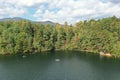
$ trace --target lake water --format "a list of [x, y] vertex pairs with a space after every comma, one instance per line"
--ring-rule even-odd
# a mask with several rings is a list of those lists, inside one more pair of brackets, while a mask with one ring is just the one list
[[107, 58], [101, 58], [97, 55], [91, 54], [93, 53], [89, 54], [78, 52], [64, 52], [60, 51], [58, 52], [44, 53], [40, 54], [30, 55], [25, 55], [24, 57], [21, 55], [14, 55], [0, 56], [0, 80], [120, 80], [120, 60], [113, 59]]

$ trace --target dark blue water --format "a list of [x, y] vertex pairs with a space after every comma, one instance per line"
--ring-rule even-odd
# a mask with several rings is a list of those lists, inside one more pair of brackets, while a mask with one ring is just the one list
[[[0, 56], [0, 80], [120, 80], [120, 60], [107, 58], [101, 58], [97, 55], [91, 54], [87, 54], [79, 52], [64, 52], [60, 51], [62, 52], [56, 52], [46, 53], [31, 55], [26, 55], [26, 57], [22, 57], [22, 55], [14, 55]], [[56, 59], [59, 59], [57, 62]]]

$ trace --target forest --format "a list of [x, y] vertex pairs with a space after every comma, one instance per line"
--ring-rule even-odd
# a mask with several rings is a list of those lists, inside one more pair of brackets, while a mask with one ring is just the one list
[[68, 23], [66, 22], [62, 25], [58, 23], [57, 22], [55, 26], [53, 25], [47, 24], [49, 25], [44, 25], [40, 23], [35, 23], [31, 21], [27, 20], [9, 21], [0, 21], [0, 54], [18, 54], [27, 53], [25, 54], [34, 53], [39, 53], [43, 51], [47, 51], [66, 50], [64, 51], [73, 50], [82, 51], [98, 53], [101, 51], [108, 52], [113, 55], [120, 56], [120, 18], [113, 16], [114, 17], [109, 17], [96, 20], [95, 19], [80, 21], [73, 25], [68, 25]]

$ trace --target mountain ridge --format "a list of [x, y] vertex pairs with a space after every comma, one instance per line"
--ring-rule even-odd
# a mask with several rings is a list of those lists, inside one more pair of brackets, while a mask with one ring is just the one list
[[56, 23], [51, 21], [34, 21], [27, 19], [19, 17], [14, 17], [12, 18], [4, 18], [0, 19], [0, 23], [2, 21], [16, 21], [27, 20], [34, 23], [40, 23], [44, 25], [51, 24], [49, 25], [54, 25], [54, 27]]

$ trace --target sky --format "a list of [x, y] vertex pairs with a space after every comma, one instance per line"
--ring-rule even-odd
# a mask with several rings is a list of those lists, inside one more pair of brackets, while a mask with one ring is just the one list
[[75, 23], [81, 20], [98, 19], [102, 18], [109, 17], [113, 16], [120, 17], [120, 0], [0, 0], [0, 19], [4, 18], [15, 17], [20, 17], [32, 20], [33, 21], [47, 21], [58, 22], [63, 24], [66, 20], [69, 24], [71, 24]]

